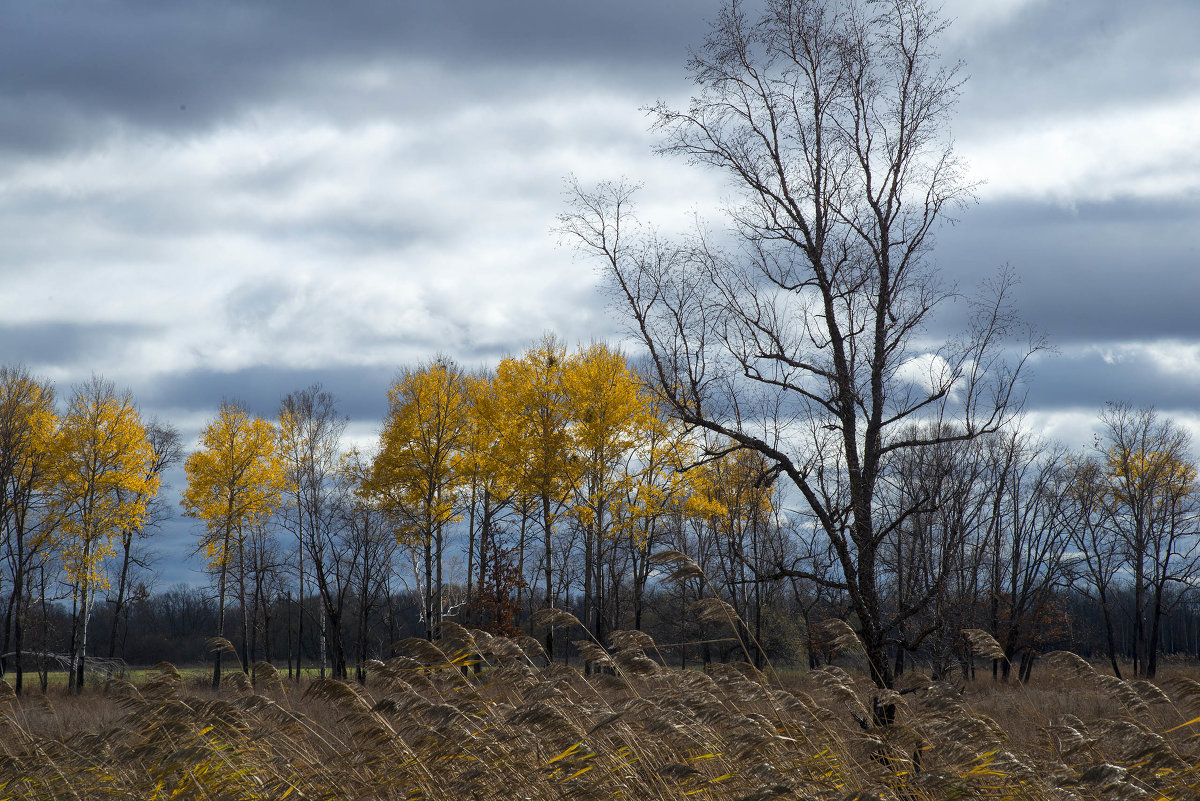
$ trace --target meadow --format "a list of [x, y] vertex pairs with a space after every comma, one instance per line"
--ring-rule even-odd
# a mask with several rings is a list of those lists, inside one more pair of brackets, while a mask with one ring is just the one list
[[[585, 646], [596, 670], [585, 676], [576, 666], [546, 664], [536, 640], [501, 638], [447, 624], [441, 641], [405, 640], [403, 656], [372, 663], [366, 687], [319, 678], [293, 685], [265, 662], [227, 675], [220, 694], [205, 689], [203, 677], [164, 664], [135, 681], [113, 680], [78, 697], [61, 694], [15, 696], [0, 684], [0, 799], [577, 799], [1125, 799], [1190, 799], [1200, 797], [1200, 681], [1184, 665], [1168, 665], [1158, 684], [1114, 679], [1069, 652], [1050, 654], [1030, 684], [993, 682], [990, 672], [973, 681], [938, 682], [914, 672], [905, 675], [899, 692], [879, 692], [852, 665], [779, 675], [742, 664], [715, 664], [707, 671], [665, 668], [651, 639], [640, 632], [615, 633], [609, 650]], [[878, 710], [895, 703], [895, 722], [882, 726]]]

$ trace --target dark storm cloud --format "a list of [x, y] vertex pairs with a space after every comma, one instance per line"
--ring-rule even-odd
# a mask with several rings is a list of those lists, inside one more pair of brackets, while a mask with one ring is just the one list
[[[114, 0], [70, 6], [26, 0], [7, 4], [0, 32], [0, 144], [21, 151], [89, 144], [124, 123], [183, 133], [286, 98], [300, 105], [345, 110], [345, 74], [417, 61], [478, 74], [483, 91], [494, 94], [506, 81], [521, 82], [532, 67], [541, 81], [584, 69], [644, 94], [647, 103], [663, 92], [664, 81], [678, 88], [687, 49], [700, 45], [720, 2], [660, 2], [560, 3], [547, 0], [434, 2], [361, 2], [348, 6], [316, 1], [221, 5]], [[1190, 0], [1163, 0], [1150, 7], [1113, 0], [1028, 3], [1006, 23], [945, 46], [951, 55], [965, 57], [971, 77], [959, 118], [964, 129], [1022, 116], [1092, 108], [1097, 102], [1171, 95], [1196, 86], [1194, 32], [1200, 28], [1200, 6]], [[380, 103], [430, 92], [421, 74], [408, 71], [406, 81], [386, 81]], [[951, 30], [969, 33], [964, 21]]]
[[1125, 0], [1029, 2], [1008, 21], [946, 49], [965, 60], [965, 73], [970, 75], [958, 119], [964, 130], [1028, 117], [1094, 110], [1097, 105], [1118, 102], [1146, 102], [1195, 90], [1197, 78], [1196, 32], [1200, 30], [1200, 4], [1189, 0], [1158, 0], [1152, 4], [1130, 3]]
[[115, 352], [120, 352], [132, 341], [160, 333], [161, 329], [137, 324], [48, 322], [22, 324], [0, 323], [0, 364], [24, 363], [32, 366], [50, 364], [82, 365], [86, 371], [88, 361], [108, 356]]
[[[1013, 301], [1024, 319], [1038, 327], [1055, 345], [1168, 338], [1200, 341], [1200, 225], [1200, 199], [1176, 202], [1126, 199], [1102, 203], [1082, 203], [1072, 207], [1038, 202], [990, 201], [965, 212], [957, 226], [941, 230], [934, 257], [946, 277], [965, 293], [1006, 263], [1020, 282], [1014, 289]], [[948, 326], [961, 322], [962, 305], [941, 315]]]
[[138, 400], [146, 408], [184, 410], [214, 416], [222, 400], [239, 400], [254, 413], [267, 418], [275, 414], [283, 397], [292, 391], [305, 389], [317, 383], [336, 397], [341, 412], [355, 422], [381, 422], [387, 410], [387, 389], [396, 372], [394, 367], [325, 367], [308, 369], [256, 366], [252, 368], [225, 372], [213, 369], [201, 369], [180, 373], [163, 373], [139, 392]]
[[305, 86], [311, 91], [338, 79], [340, 71], [417, 60], [443, 64], [450, 68], [502, 70], [538, 66], [546, 75], [567, 67], [603, 70], [616, 81], [638, 81], [664, 67], [677, 73], [688, 47], [701, 39], [717, 2], [645, 3], [629, 0], [610, 3], [504, 2], [362, 2], [349, 6], [319, 2], [285, 2], [223, 5], [150, 3], [131, 0], [64, 6], [30, 0], [7, 5], [0, 33], [0, 142], [21, 150], [51, 149], [95, 140], [98, 132], [116, 123], [180, 132], [234, 117], [247, 109]]
[[[151, 531], [151, 543], [146, 552], [151, 561], [149, 567], [154, 572], [155, 589], [160, 591], [173, 584], [180, 583], [199, 583], [205, 581], [204, 560], [197, 555], [199, 543], [204, 527], [203, 521], [185, 517], [180, 495], [188, 482], [183, 461], [177, 463], [165, 473], [159, 495], [160, 508], [156, 528]], [[185, 432], [185, 439], [190, 436], [195, 432]]]
[[1028, 407], [1043, 410], [1079, 408], [1099, 408], [1108, 402], [1125, 402], [1135, 406], [1154, 406], [1166, 409], [1200, 409], [1200, 374], [1164, 369], [1161, 363], [1144, 352], [1106, 353], [1100, 349], [1081, 352], [1068, 352], [1038, 360], [1029, 374]]

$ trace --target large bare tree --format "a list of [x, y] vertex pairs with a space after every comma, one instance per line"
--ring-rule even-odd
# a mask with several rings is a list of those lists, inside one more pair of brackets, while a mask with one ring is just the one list
[[572, 181], [572, 201], [559, 221], [565, 237], [600, 258], [652, 361], [659, 390], [675, 417], [763, 454], [802, 494], [815, 531], [831, 542], [842, 575], [808, 575], [801, 566], [783, 566], [780, 576], [800, 574], [847, 594], [876, 682], [891, 687], [894, 677], [885, 655], [898, 627], [924, 600], [888, 609], [881, 596], [878, 553], [887, 535], [929, 500], [885, 512], [876, 508], [877, 484], [895, 453], [951, 440], [970, 440], [999, 428], [1012, 414], [1017, 375], [1031, 349], [1027, 338], [1008, 359], [1015, 323], [1004, 296], [1008, 279], [996, 280], [961, 335], [931, 342], [931, 314], [952, 293], [941, 289], [929, 260], [933, 230], [945, 212], [972, 198], [949, 139], [948, 120], [962, 85], [957, 67], [944, 65], [934, 45], [945, 25], [923, 0], [769, 0], [753, 19], [734, 1], [722, 11], [689, 66], [696, 92], [686, 110], [660, 103], [651, 110], [664, 152], [725, 173], [737, 200], [729, 206], [730, 235], [698, 234], [685, 243], [668, 243], [637, 223], [632, 206], [634, 186], [613, 182], [589, 190]]

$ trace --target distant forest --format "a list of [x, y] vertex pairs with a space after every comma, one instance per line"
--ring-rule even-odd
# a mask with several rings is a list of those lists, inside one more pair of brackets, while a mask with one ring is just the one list
[[[99, 378], [74, 388], [61, 411], [52, 384], [20, 367], [0, 368], [0, 478], [4, 677], [17, 688], [69, 666], [73, 686], [82, 687], [89, 667], [106, 671], [119, 664], [214, 661], [214, 683], [229, 666], [269, 660], [292, 675], [299, 667], [362, 680], [366, 660], [388, 658], [405, 637], [435, 637], [443, 619], [504, 635], [536, 637], [550, 657], [583, 665], [611, 632], [639, 628], [654, 636], [660, 660], [677, 666], [738, 659], [779, 668], [814, 667], [836, 658], [858, 659], [829, 621], [859, 622], [836, 550], [799, 495], [761, 454], [668, 415], [651, 383], [621, 352], [601, 344], [570, 351], [550, 335], [487, 373], [469, 373], [444, 358], [401, 371], [389, 389], [390, 410], [372, 453], [347, 448], [336, 398], [317, 386], [291, 393], [272, 419], [256, 418], [235, 401], [221, 405], [186, 459], [182, 504], [211, 577], [210, 586], [157, 589], [147, 567], [159, 521], [171, 513], [159, 493], [162, 474], [185, 456], [178, 433], [167, 423], [142, 420], [132, 397]], [[1106, 660], [1114, 671], [1153, 675], [1162, 655], [1200, 655], [1196, 471], [1185, 432], [1153, 410], [1110, 405], [1100, 413], [1101, 440], [1081, 453], [1035, 437], [1017, 419], [987, 435], [910, 449], [884, 465], [874, 501], [883, 536], [876, 580], [897, 624], [888, 632], [886, 657], [896, 677], [913, 668], [937, 676], [980, 671], [1027, 679], [1041, 653], [1060, 648]], [[980, 647], [976, 632], [991, 634], [1008, 659]], [[567, 612], [545, 624], [547, 607]]]

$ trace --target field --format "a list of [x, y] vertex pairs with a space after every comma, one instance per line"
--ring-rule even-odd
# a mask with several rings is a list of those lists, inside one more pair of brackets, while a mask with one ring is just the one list
[[[164, 664], [139, 684], [113, 680], [102, 693], [16, 697], [0, 685], [0, 798], [260, 799], [679, 799], [922, 799], [989, 798], [1035, 799], [1200, 798], [1200, 682], [1176, 665], [1159, 684], [1117, 681], [1070, 654], [1049, 655], [1029, 685], [994, 683], [989, 675], [972, 682], [946, 683], [906, 674], [902, 692], [882, 695], [854, 671], [833, 667], [798, 675], [771, 676], [746, 665], [714, 665], [710, 673], [663, 668], [648, 637], [635, 631], [616, 635], [612, 653], [591, 652], [603, 668], [589, 677], [566, 665], [543, 666], [536, 643], [493, 638], [452, 626], [439, 644], [406, 640], [406, 656], [372, 664], [367, 688], [316, 678], [302, 690], [286, 683], [270, 665], [255, 665], [253, 686], [241, 671], [230, 674], [220, 695], [204, 690], [202, 680]], [[878, 723], [895, 703], [894, 723]]]

